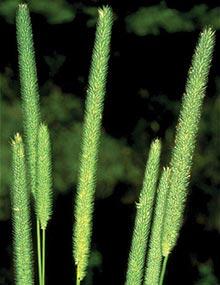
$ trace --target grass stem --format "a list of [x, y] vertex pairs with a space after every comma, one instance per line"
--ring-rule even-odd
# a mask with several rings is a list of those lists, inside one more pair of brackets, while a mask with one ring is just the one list
[[76, 285], [80, 285], [80, 281], [81, 282], [79, 278], [79, 276], [78, 267], [76, 270]]
[[45, 229], [42, 229], [42, 285], [45, 285], [45, 247], [46, 231]]
[[159, 285], [163, 285], [164, 278], [166, 270], [167, 263], [169, 255], [168, 255], [164, 257], [162, 267], [160, 278]]
[[41, 281], [42, 279], [41, 280], [42, 275], [41, 270], [42, 267], [41, 262], [41, 240], [40, 225], [39, 219], [37, 219], [37, 250], [38, 266], [38, 275], [39, 285], [41, 285]]

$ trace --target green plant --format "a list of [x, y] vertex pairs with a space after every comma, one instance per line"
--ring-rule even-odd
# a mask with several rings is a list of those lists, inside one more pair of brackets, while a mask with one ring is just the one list
[[17, 133], [12, 143], [13, 169], [13, 181], [11, 194], [12, 208], [13, 225], [14, 231], [14, 259], [16, 267], [16, 271], [15, 276], [16, 284], [20, 285], [24, 285], [33, 284], [32, 253], [32, 241], [31, 237], [30, 214], [29, 208], [30, 206], [30, 194], [27, 187], [26, 172], [25, 159], [24, 148], [21, 136]]
[[[134, 231], [129, 258], [126, 285], [141, 284], [162, 285], [168, 257], [176, 243], [181, 225], [189, 181], [189, 177], [201, 113], [201, 108], [208, 76], [214, 43], [214, 32], [209, 28], [202, 32], [198, 43], [189, 73], [178, 124], [175, 144], [169, 168], [165, 168], [160, 176], [160, 165], [161, 143], [159, 139], [154, 140], [151, 144], [142, 188], [137, 206], [137, 210]], [[52, 212], [52, 190], [51, 163], [49, 132], [47, 126], [40, 123], [39, 97], [37, 89], [37, 80], [30, 18], [27, 6], [22, 4], [18, 7], [17, 22], [17, 33], [19, 53], [19, 60], [24, 123], [25, 144], [23, 148], [21, 137], [17, 135], [12, 145], [13, 149], [13, 163], [14, 177], [12, 191], [12, 199], [14, 227], [16, 278], [16, 283], [25, 285], [33, 283], [30, 219], [29, 196], [32, 192], [36, 213], [38, 261], [38, 280], [40, 285], [45, 285], [45, 231]], [[83, 131], [78, 185], [75, 204], [75, 217], [73, 235], [73, 256], [76, 266], [76, 284], [79, 285], [86, 275], [91, 244], [92, 225], [98, 154], [101, 135], [101, 123], [104, 101], [112, 23], [112, 9], [104, 6], [99, 12], [94, 49], [92, 59], [86, 103]], [[21, 222], [26, 222], [24, 229]], [[27, 181], [25, 169], [27, 164]], [[27, 154], [26, 161], [24, 154]]]
[[[36, 190], [36, 214], [38, 219], [37, 222], [38, 240], [39, 242], [42, 240], [42, 252], [38, 253], [39, 257], [39, 271], [43, 285], [45, 281], [45, 246], [46, 230], [48, 222], [52, 213], [52, 185], [51, 168], [50, 145], [49, 132], [47, 126], [41, 123], [38, 130], [37, 151], [37, 156], [36, 175], [37, 179]], [[39, 250], [41, 250], [41, 247], [39, 243]], [[39, 234], [39, 226], [41, 230]], [[40, 233], [43, 236], [39, 237]]]
[[28, 180], [34, 199], [36, 210], [37, 239], [38, 259], [38, 274], [39, 284], [45, 285], [45, 232], [48, 220], [51, 214], [51, 189], [52, 185], [51, 180], [51, 166], [49, 134], [46, 126], [40, 124], [40, 119], [39, 96], [37, 82], [37, 75], [32, 34], [31, 22], [29, 12], [26, 4], [20, 4], [18, 10], [16, 19], [17, 25], [17, 37], [19, 57], [20, 76], [20, 80], [22, 100], [24, 128], [26, 148], [27, 158]]
[[170, 175], [170, 168], [164, 168], [161, 176], [157, 192], [157, 197], [156, 201], [155, 214], [153, 219], [151, 239], [149, 245], [149, 252], [147, 258], [147, 266], [145, 276], [144, 284], [148, 285], [153, 284], [162, 284], [162, 278], [160, 282], [162, 255], [162, 246], [161, 248], [162, 241], [163, 229], [164, 217], [164, 213], [166, 210], [167, 194], [169, 189]]
[[40, 119], [39, 100], [39, 96], [37, 82], [37, 75], [35, 59], [33, 41], [31, 22], [29, 12], [25, 4], [21, 4], [18, 10], [16, 19], [17, 23], [17, 34], [18, 52], [19, 58], [20, 80], [23, 114], [24, 127], [25, 137], [25, 141], [27, 145], [27, 150], [28, 168], [32, 193], [35, 194], [36, 188], [36, 163], [37, 141], [37, 135]]
[[205, 93], [210, 65], [212, 57], [214, 42], [214, 32], [210, 29], [206, 29], [201, 35], [192, 61], [192, 65], [189, 71], [185, 94], [184, 96], [176, 133], [175, 144], [170, 164], [171, 168], [171, 177], [167, 203], [167, 207], [164, 224], [163, 243], [162, 247], [164, 256], [167, 257], [176, 243], [182, 222], [182, 218], [186, 199], [192, 163], [192, 161], [201, 114], [201, 109]]
[[142, 191], [141, 191], [138, 204], [137, 205], [137, 211], [134, 230], [129, 258], [126, 283], [128, 285], [136, 284], [140, 284], [143, 277], [143, 272], [145, 261], [145, 257], [150, 231], [151, 222], [156, 191], [158, 176], [160, 160], [161, 144], [159, 140], [155, 140], [152, 144], [150, 148], [149, 157], [147, 162], [145, 174]]
[[82, 149], [80, 165], [79, 182], [77, 193], [75, 211], [75, 219], [73, 239], [73, 254], [77, 270], [77, 282], [79, 283], [85, 276], [87, 266], [90, 247], [91, 233], [91, 227], [95, 189], [95, 184], [97, 161], [98, 149], [101, 131], [101, 123], [103, 108], [103, 104], [105, 92], [105, 85], [106, 81], [111, 31], [112, 21], [112, 10], [108, 7], [99, 10], [99, 17], [96, 34], [95, 44], [92, 58], [91, 69], [89, 77], [89, 84], [86, 103], [85, 119], [84, 126], [82, 144]]
[[[33, 12], [42, 14], [46, 18], [49, 23], [54, 24], [69, 22], [73, 20], [75, 16], [75, 8], [71, 5], [65, 0], [54, 0], [49, 2], [49, 6], [44, 0], [31, 0], [29, 4], [31, 9]], [[14, 16], [16, 11], [16, 9], [20, 2], [20, 0], [2, 0], [0, 4], [0, 15], [4, 17], [9, 22], [13, 23]]]
[[205, 4], [195, 5], [190, 11], [184, 12], [171, 8], [163, 1], [157, 5], [140, 7], [138, 10], [131, 14], [126, 17], [126, 25], [129, 32], [132, 32], [139, 36], [145, 36], [149, 34], [156, 36], [160, 35], [160, 30], [163, 29], [169, 33], [174, 33], [182, 31], [188, 32], [193, 31], [202, 25], [203, 26], [210, 25], [218, 31], [220, 28], [220, 24], [218, 16], [220, 11], [220, 7], [217, 7], [210, 9]]
[[200, 277], [198, 281], [197, 281], [195, 285], [214, 285], [218, 284], [218, 281], [213, 271], [213, 266], [211, 262], [209, 260], [208, 262], [200, 264], [198, 264], [198, 269]]

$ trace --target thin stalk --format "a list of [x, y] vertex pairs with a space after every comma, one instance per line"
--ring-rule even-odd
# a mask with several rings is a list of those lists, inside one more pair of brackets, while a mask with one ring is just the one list
[[76, 285], [80, 285], [80, 281], [81, 282], [78, 276], [78, 269], [76, 272]]
[[40, 226], [39, 219], [37, 219], [37, 250], [38, 266], [38, 275], [39, 285], [41, 285], [41, 278], [42, 276], [41, 273], [42, 275], [41, 270], [42, 267], [41, 262], [41, 239]]
[[80, 285], [80, 279], [77, 278], [76, 283], [76, 285]]
[[169, 255], [168, 255], [164, 257], [162, 267], [160, 278], [159, 285], [163, 285], [164, 278], [166, 270], [167, 263]]
[[45, 285], [45, 240], [46, 238], [45, 231], [46, 233], [45, 229], [42, 229], [42, 285]]

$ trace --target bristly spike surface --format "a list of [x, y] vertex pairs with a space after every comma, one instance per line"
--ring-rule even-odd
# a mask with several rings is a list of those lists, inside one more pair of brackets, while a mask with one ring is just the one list
[[26, 4], [20, 4], [18, 7], [16, 19], [17, 40], [18, 48], [18, 55], [20, 75], [20, 81], [22, 101], [23, 115], [24, 126], [25, 142], [27, 146], [28, 173], [30, 180], [32, 194], [35, 192], [36, 184], [36, 156], [37, 136], [37, 132], [40, 120], [39, 99], [36, 68], [35, 57], [33, 42], [33, 37], [32, 32], [31, 21], [28, 8]]
[[33, 269], [32, 264], [33, 260], [32, 255], [32, 246], [31, 229], [30, 218], [29, 199], [30, 194], [27, 190], [25, 163], [24, 148], [21, 136], [17, 133], [12, 143], [13, 172], [13, 181], [11, 193], [12, 214], [13, 226], [13, 233], [14, 253], [15, 271], [15, 275], [16, 285], [30, 285], [34, 284], [33, 277]]
[[110, 7], [103, 7], [99, 12], [94, 48], [92, 58], [86, 102], [85, 120], [84, 122], [82, 148], [80, 162], [79, 180], [77, 190], [75, 209], [75, 221], [73, 235], [73, 255], [77, 269], [77, 285], [85, 276], [88, 263], [92, 230], [92, 223], [93, 209], [95, 190], [97, 159], [101, 129], [101, 121], [103, 110], [103, 106], [105, 94], [105, 88], [107, 76], [108, 61], [110, 50], [110, 43], [113, 15], [112, 11]]
[[50, 219], [52, 212], [52, 187], [51, 164], [51, 152], [49, 132], [47, 126], [42, 123], [39, 128], [38, 134], [37, 157], [37, 178], [38, 178], [37, 182], [35, 200], [37, 217], [40, 223], [41, 229], [46, 229], [49, 218]]
[[162, 242], [163, 226], [166, 207], [167, 198], [167, 194], [169, 189], [170, 175], [170, 168], [164, 168], [161, 177], [160, 182], [158, 188], [156, 202], [155, 213], [154, 215], [152, 228], [150, 241], [149, 248], [147, 256], [147, 264], [146, 268], [144, 284], [147, 285], [157, 285], [159, 284], [161, 268], [163, 254], [162, 256]]
[[143, 274], [145, 263], [145, 259], [149, 236], [152, 217], [153, 208], [155, 197], [158, 178], [160, 161], [161, 145], [161, 141], [157, 139], [151, 144], [150, 148], [149, 155], [146, 167], [145, 174], [142, 191], [141, 191], [138, 204], [137, 205], [137, 210], [134, 229], [132, 240], [131, 248], [129, 256], [128, 267], [126, 281], [126, 285], [138, 285], [142, 284]]
[[201, 113], [201, 109], [207, 84], [209, 70], [213, 52], [214, 42], [214, 33], [211, 28], [206, 28], [201, 34], [192, 61], [192, 65], [189, 71], [185, 94], [184, 95], [177, 128], [175, 142], [175, 146], [173, 151], [170, 165], [171, 167], [171, 180], [164, 226], [163, 241], [163, 255], [167, 256], [175, 245], [177, 240], [182, 221], [183, 213], [187, 196], [187, 191], [192, 163], [192, 159], [194, 151]]

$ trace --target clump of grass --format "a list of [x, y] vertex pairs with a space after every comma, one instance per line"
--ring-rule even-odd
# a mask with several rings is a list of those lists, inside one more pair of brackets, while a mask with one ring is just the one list
[[[143, 212], [141, 222], [138, 222], [141, 212], [138, 208], [132, 243], [128, 264], [127, 279], [126, 284], [142, 284], [143, 265], [147, 256], [145, 277], [144, 284], [158, 285], [162, 285], [167, 263], [168, 257], [171, 251], [176, 244], [182, 221], [190, 175], [192, 161], [201, 114], [201, 108], [205, 93], [210, 65], [212, 57], [214, 42], [214, 33], [209, 27], [201, 33], [197, 47], [192, 61], [192, 65], [189, 71], [186, 87], [186, 91], [183, 98], [174, 147], [170, 164], [169, 184], [166, 180], [166, 194], [162, 199], [158, 193], [158, 203], [153, 214], [154, 218], [153, 226], [151, 229], [151, 241], [149, 247], [147, 247], [149, 236], [150, 226], [149, 224], [152, 213], [153, 203], [151, 198], [153, 193], [151, 187], [147, 187], [146, 199], [150, 199]], [[146, 237], [143, 232], [146, 226], [148, 228]], [[161, 182], [165, 183], [163, 173]], [[162, 256], [164, 256], [163, 260], [162, 269], [161, 267]], [[141, 191], [140, 200], [143, 198]], [[138, 239], [143, 235], [144, 239]], [[159, 199], [161, 206], [159, 207]], [[157, 179], [156, 174], [154, 179]], [[149, 163], [150, 166], [154, 165]]]
[[[195, 147], [201, 113], [201, 108], [204, 97], [214, 44], [214, 32], [209, 28], [202, 32], [194, 55], [189, 73], [177, 128], [175, 143], [169, 167], [164, 169], [158, 185], [158, 181], [160, 166], [161, 142], [158, 138], [151, 144], [144, 177], [143, 185], [137, 205], [137, 210], [126, 279], [126, 285], [139, 285], [143, 283], [147, 285], [162, 285], [166, 268], [168, 257], [176, 243], [182, 222], [191, 170], [193, 154]], [[33, 269], [32, 244], [29, 201], [31, 191], [34, 198], [37, 223], [38, 279], [40, 285], [45, 285], [45, 241], [47, 225], [52, 213], [52, 185], [50, 140], [48, 127], [44, 124], [40, 124], [39, 99], [31, 23], [27, 5], [21, 3], [16, 16], [22, 102], [23, 110], [25, 142], [24, 147], [20, 134], [16, 135], [12, 143], [13, 155], [13, 179], [11, 195], [14, 236], [14, 251], [16, 271], [15, 277], [17, 285], [26, 285], [33, 284]], [[81, 155], [80, 160], [79, 179], [76, 196], [75, 209], [75, 218], [73, 230], [73, 255], [76, 266], [76, 284], [79, 285], [85, 277], [90, 253], [97, 164], [106, 81], [109, 55], [113, 13], [110, 7], [103, 7], [99, 12], [95, 42], [92, 58], [86, 103]]]
[[38, 91], [37, 76], [31, 21], [28, 8], [26, 4], [20, 4], [17, 11], [16, 20], [19, 65], [20, 75], [21, 95], [22, 101], [23, 117], [25, 140], [25, 151], [27, 154], [28, 186], [29, 184], [34, 198], [36, 213], [37, 237], [38, 261], [38, 274], [39, 284], [44, 285], [45, 279], [45, 233], [48, 221], [52, 212], [52, 198], [51, 160], [49, 136], [49, 132], [47, 126], [40, 124], [39, 93]]
[[[192, 64], [188, 74], [185, 93], [183, 98], [176, 134], [175, 143], [170, 164], [171, 169], [170, 184], [167, 201], [167, 207], [165, 214], [163, 234], [162, 245], [162, 249], [164, 260], [162, 276], [164, 273], [168, 257], [173, 248], [176, 244], [182, 223], [184, 209], [188, 191], [187, 191], [190, 179], [190, 175], [192, 164], [193, 155], [196, 143], [196, 139], [198, 131], [201, 114], [201, 109], [205, 94], [213, 51], [214, 43], [214, 33], [211, 28], [206, 28], [201, 34], [192, 60]], [[163, 276], [161, 278], [162, 281]]]

